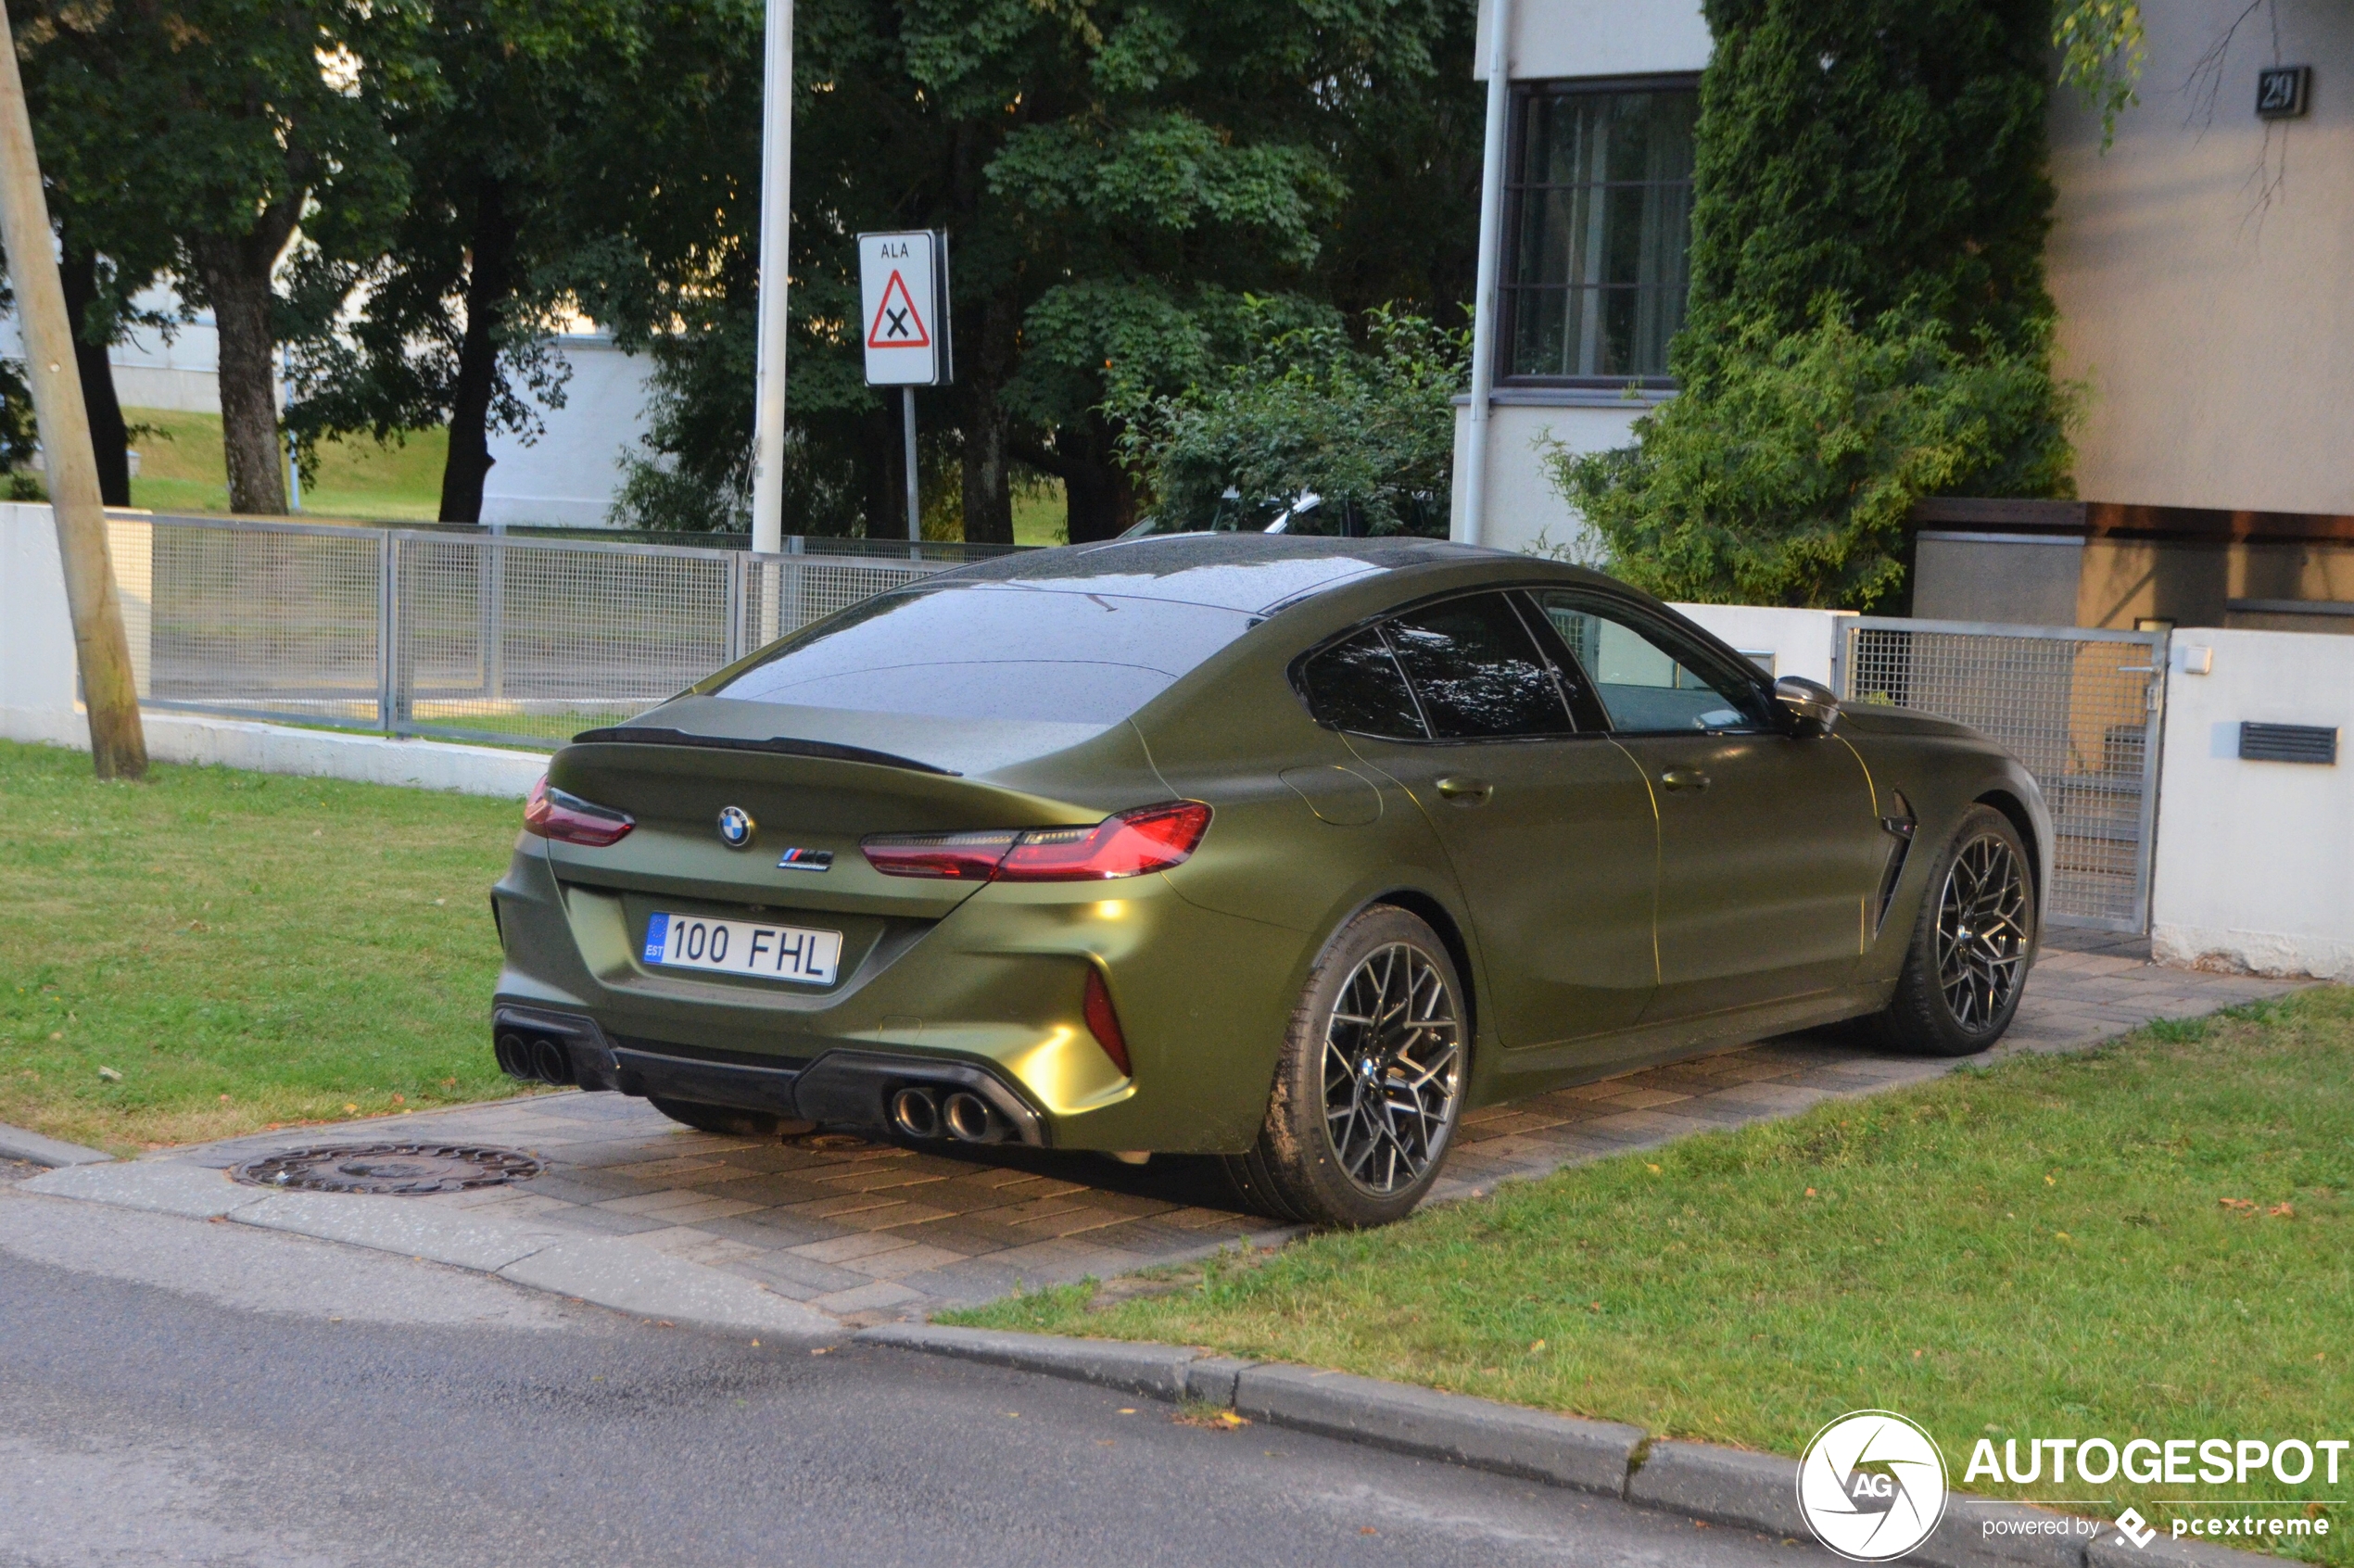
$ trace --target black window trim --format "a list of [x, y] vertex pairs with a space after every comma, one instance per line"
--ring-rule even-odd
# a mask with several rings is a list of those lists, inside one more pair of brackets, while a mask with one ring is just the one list
[[[1436, 746], [1550, 744], [1607, 738], [1614, 733], [1591, 681], [1558, 637], [1533, 605], [1519, 602], [1523, 594], [1538, 589], [1558, 589], [1564, 585], [1539, 579], [1449, 588], [1385, 608], [1323, 638], [1295, 657], [1285, 668], [1288, 684], [1310, 719], [1319, 727], [1393, 744]], [[1573, 727], [1559, 734], [1436, 738], [1415, 683], [1408, 677], [1384, 627], [1393, 619], [1450, 600], [1495, 594], [1505, 598], [1555, 677], [1555, 691]], [[1306, 665], [1324, 652], [1370, 630], [1379, 636], [1407, 690], [1424, 732], [1421, 737], [1403, 737], [1339, 728], [1317, 715], [1304, 679]], [[1599, 727], [1587, 728], [1579, 704], [1561, 683], [1570, 671], [1585, 681], [1589, 704], [1601, 714]]]
[[[1699, 71], [1515, 81], [1512, 82], [1507, 132], [1500, 252], [1508, 269], [1519, 251], [1524, 209], [1522, 193], [1529, 188], [1519, 177], [1525, 162], [1527, 110], [1536, 98], [1640, 92], [1698, 91], [1702, 78]], [[1500, 368], [1494, 377], [1495, 388], [1560, 388], [1673, 395], [1680, 385], [1668, 375], [1579, 376], [1521, 374]], [[1500, 275], [1498, 336], [1505, 367], [1510, 363], [1510, 345], [1516, 341], [1516, 320], [1521, 286]]]
[[[1674, 641], [1690, 645], [1701, 657], [1696, 661], [1678, 661], [1693, 664], [1702, 674], [1728, 677], [1751, 691], [1757, 711], [1748, 715], [1750, 723], [1739, 728], [1688, 729], [1684, 728], [1619, 729], [1614, 724], [1609, 733], [1626, 738], [1690, 737], [1783, 732], [1777, 721], [1771, 686], [1754, 664], [1721, 645], [1710, 633], [1671, 615], [1663, 615], [1637, 600], [1578, 583], [1550, 583], [1527, 591], [1559, 593], [1587, 599], [1639, 626], [1648, 626]], [[1539, 607], [1534, 607], [1542, 625], [1539, 638], [1549, 638], [1601, 700], [1599, 682], [1586, 670]]]

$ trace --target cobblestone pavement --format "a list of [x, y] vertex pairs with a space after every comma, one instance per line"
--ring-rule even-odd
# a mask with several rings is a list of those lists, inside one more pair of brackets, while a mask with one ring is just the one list
[[[1131, 1169], [1100, 1157], [1013, 1149], [924, 1152], [825, 1132], [784, 1139], [716, 1136], [677, 1127], [639, 1099], [566, 1092], [398, 1119], [399, 1136], [524, 1146], [550, 1161], [550, 1171], [522, 1187], [413, 1200], [561, 1232], [627, 1236], [671, 1256], [740, 1275], [854, 1323], [906, 1317], [1030, 1287], [1189, 1260], [1242, 1240], [1272, 1246], [1297, 1232], [1239, 1212], [1213, 1161], [1168, 1157]], [[1434, 1202], [1477, 1194], [1507, 1180], [1704, 1131], [1795, 1113], [1820, 1100], [1935, 1078], [1955, 1064], [1878, 1054], [1800, 1033], [1469, 1114]], [[2291, 982], [2155, 967], [2143, 940], [2063, 930], [2052, 933], [2001, 1054], [2078, 1049], [2158, 1018], [2194, 1016], [2295, 989]], [[269, 1134], [151, 1157], [219, 1169], [272, 1149], [388, 1134], [395, 1125], [383, 1120]]]

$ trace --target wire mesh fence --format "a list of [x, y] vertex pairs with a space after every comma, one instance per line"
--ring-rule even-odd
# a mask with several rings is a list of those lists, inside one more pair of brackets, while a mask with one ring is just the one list
[[544, 746], [643, 711], [738, 657], [833, 611], [990, 552], [987, 547], [795, 538], [777, 556], [735, 548], [167, 516], [110, 517], [108, 530], [142, 701], [154, 706], [233, 716]]
[[2145, 929], [2168, 634], [1864, 618], [1848, 626], [1841, 666], [1841, 697], [1849, 702], [1895, 703], [1968, 724], [2011, 751], [2035, 777], [2053, 818], [2056, 840], [2049, 918], [2056, 924], [2135, 931]]

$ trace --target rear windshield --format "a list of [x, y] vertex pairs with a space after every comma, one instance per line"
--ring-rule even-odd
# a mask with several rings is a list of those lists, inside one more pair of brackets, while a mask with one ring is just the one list
[[864, 601], [811, 634], [787, 642], [709, 694], [740, 701], [957, 718], [1109, 724], [1120, 722], [1248, 628], [1253, 618], [1246, 612], [1192, 603], [1095, 593], [1073, 593], [1007, 585], [916, 589], [883, 594]]

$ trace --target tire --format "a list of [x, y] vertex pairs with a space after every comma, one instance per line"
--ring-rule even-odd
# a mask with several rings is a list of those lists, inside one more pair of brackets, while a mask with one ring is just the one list
[[1395, 906], [1374, 905], [1353, 918], [1330, 940], [1310, 975], [1286, 1032], [1261, 1133], [1248, 1153], [1226, 1157], [1227, 1172], [1247, 1204], [1274, 1218], [1350, 1230], [1389, 1223], [1410, 1213], [1438, 1176], [1460, 1119], [1469, 1061], [1462, 981], [1446, 947], [1424, 920]]
[[1893, 993], [1885, 1010], [1861, 1021], [1863, 1036], [1881, 1048], [1915, 1055], [1951, 1057], [1984, 1052], [2003, 1036], [2015, 1016], [2037, 944], [2037, 899], [2031, 860], [2013, 823], [1990, 806], [1972, 806], [1934, 864]]
[[699, 1131], [729, 1135], [765, 1137], [779, 1132], [779, 1118], [772, 1113], [651, 1096], [647, 1102], [666, 1118]]

